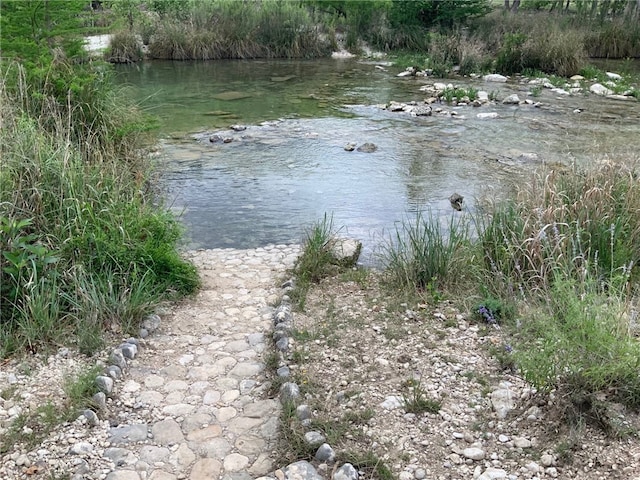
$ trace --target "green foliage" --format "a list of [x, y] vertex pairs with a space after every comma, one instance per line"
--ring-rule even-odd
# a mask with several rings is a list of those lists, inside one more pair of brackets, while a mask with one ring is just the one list
[[525, 64], [524, 59], [524, 53], [523, 49], [527, 36], [522, 33], [506, 34], [505, 36], [504, 43], [497, 55], [495, 67], [496, 71], [503, 74], [509, 75], [523, 70]]
[[457, 24], [475, 17], [485, 15], [490, 9], [489, 2], [485, 0], [392, 0], [389, 17], [391, 28], [400, 25], [405, 26], [410, 25], [421, 26], [426, 28], [437, 26], [450, 28]]
[[442, 225], [441, 220], [430, 212], [425, 216], [422, 212], [418, 212], [413, 222], [405, 221], [396, 228], [395, 234], [391, 236], [382, 251], [382, 258], [389, 283], [399, 287], [423, 291], [430, 283], [432, 288], [455, 284], [462, 274], [461, 263], [461, 255], [463, 248], [469, 241], [469, 230], [465, 222], [457, 219], [454, 215], [449, 220], [447, 228]]
[[548, 309], [523, 320], [522, 342], [518, 342], [515, 350], [516, 360], [526, 379], [541, 390], [560, 389], [574, 399], [589, 397], [593, 398], [602, 397], [636, 408], [640, 405], [640, 380], [637, 374], [640, 363], [640, 345], [629, 336], [624, 304], [619, 302], [609, 294], [603, 295], [596, 284], [578, 283], [574, 280], [563, 280], [557, 279], [550, 291]]
[[380, 458], [372, 451], [348, 452], [341, 453], [338, 457], [338, 461], [341, 463], [346, 462], [350, 463], [359, 471], [364, 472], [367, 478], [376, 478], [382, 480], [392, 480], [395, 478], [389, 467], [385, 464], [384, 460]]
[[422, 413], [437, 413], [441, 408], [441, 402], [430, 398], [427, 395], [419, 380], [411, 380], [407, 382], [407, 387], [408, 393], [403, 393], [403, 398], [404, 408], [407, 413], [421, 414]]
[[445, 100], [447, 103], [451, 103], [455, 100], [457, 102], [467, 102], [475, 100], [477, 97], [478, 90], [472, 87], [465, 88], [455, 87], [453, 88], [447, 88], [440, 93], [440, 98]]
[[86, 6], [87, 2], [83, 0], [23, 0], [21, 1], [5, 1], [0, 4], [0, 49], [4, 58], [18, 58], [29, 65], [34, 66], [43, 66], [51, 62], [54, 57], [54, 47], [62, 48], [67, 56], [82, 56], [82, 42], [79, 36], [80, 24], [80, 14]]
[[303, 246], [303, 250], [297, 261], [293, 271], [296, 276], [295, 288], [290, 294], [300, 309], [304, 309], [304, 305], [307, 293], [312, 283], [316, 283], [332, 273], [336, 271], [335, 258], [331, 251], [331, 240], [336, 233], [333, 224], [333, 217], [328, 217], [326, 213], [322, 220], [316, 223], [307, 231]]
[[534, 292], [546, 289], [560, 271], [565, 277], [580, 279], [590, 276], [606, 282], [615, 281], [621, 273], [632, 275], [640, 257], [638, 242], [640, 223], [635, 212], [640, 204], [640, 192], [632, 170], [622, 164], [607, 163], [588, 171], [560, 174], [553, 172], [519, 192], [519, 202], [509, 202], [496, 206], [490, 220], [478, 218], [477, 229], [481, 234], [481, 243], [488, 266], [492, 273], [490, 280], [494, 285], [499, 283], [508, 289], [521, 288]]
[[[23, 348], [34, 352], [52, 343], [76, 343], [85, 354], [94, 353], [102, 344], [101, 333], [107, 326], [129, 331], [160, 299], [192, 293], [200, 285], [195, 268], [181, 259], [175, 248], [182, 232], [175, 219], [150, 194], [147, 181], [150, 165], [139, 153], [148, 123], [138, 112], [122, 103], [113, 89], [106, 70], [89, 65], [77, 66], [61, 57], [47, 64], [45, 56], [21, 65], [5, 64], [0, 85], [0, 104], [3, 126], [0, 135], [0, 300], [0, 355], [4, 357]], [[25, 12], [8, 9], [13, 18]]]

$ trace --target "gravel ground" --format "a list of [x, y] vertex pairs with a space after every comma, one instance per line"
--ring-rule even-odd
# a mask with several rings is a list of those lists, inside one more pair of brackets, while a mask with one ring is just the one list
[[[294, 312], [295, 333], [287, 362], [311, 409], [313, 426], [324, 426], [327, 439], [342, 462], [367, 454], [388, 467], [393, 478], [401, 480], [487, 479], [601, 479], [640, 480], [640, 442], [635, 433], [622, 439], [609, 437], [592, 425], [571, 428], [560, 422], [556, 400], [538, 394], [511, 370], [503, 368], [489, 352], [503, 348], [506, 342], [500, 330], [478, 323], [446, 301], [435, 305], [405, 302], [382, 291], [376, 274], [353, 273], [348, 277], [327, 279], [310, 291], [304, 312]], [[230, 310], [226, 302], [246, 300], [254, 303], [269, 290], [264, 284], [254, 291], [244, 287], [260, 278], [245, 268], [258, 268], [272, 254], [230, 251], [219, 257], [201, 254], [192, 256], [210, 283], [198, 298], [172, 308], [182, 320], [163, 324], [161, 334], [148, 340], [108, 401], [110, 414], [92, 425], [85, 416], [61, 425], [35, 446], [12, 443], [0, 457], [0, 478], [97, 479], [149, 478], [193, 478], [197, 462], [206, 463], [223, 478], [224, 469], [246, 478], [258, 476], [242, 470], [243, 461], [261, 453], [229, 450], [224, 462], [198, 457], [200, 450], [190, 443], [162, 446], [152, 433], [154, 424], [168, 415], [179, 423], [183, 415], [166, 410], [176, 401], [194, 405], [200, 416], [207, 414], [207, 423], [220, 425], [220, 437], [239, 448], [227, 419], [222, 413], [246, 411], [246, 404], [210, 405], [197, 395], [175, 399], [176, 393], [167, 390], [159, 406], [145, 408], [143, 386], [162, 375], [163, 365], [174, 364], [189, 369], [190, 349], [200, 356], [209, 344], [196, 341], [180, 343], [181, 347], [168, 350], [163, 346], [169, 331], [178, 340], [201, 325], [218, 325], [220, 334], [246, 336], [239, 323], [226, 323], [244, 307], [240, 303]], [[65, 380], [88, 370], [97, 363], [64, 347], [52, 353], [5, 361], [0, 364], [0, 435], [5, 441], [8, 429], [18, 416], [50, 401], [55, 406], [63, 403]], [[147, 438], [114, 448], [113, 429], [148, 424]], [[619, 408], [619, 419], [635, 432], [640, 424], [637, 416]], [[368, 467], [359, 467], [362, 479], [388, 478]], [[193, 383], [185, 376], [187, 391], [219, 380], [213, 377]], [[302, 458], [287, 457], [286, 448], [278, 463], [274, 456], [273, 469]], [[324, 478], [329, 478], [333, 466], [317, 465]], [[167, 455], [166, 459], [149, 458], [148, 452]], [[239, 342], [229, 335], [229, 348]], [[166, 416], [151, 415], [161, 407]], [[235, 373], [224, 370], [223, 381]], [[226, 293], [222, 286], [241, 290]], [[268, 401], [265, 393], [254, 402]], [[292, 256], [288, 249], [280, 257]], [[114, 460], [114, 452], [125, 456]], [[274, 266], [266, 270], [283, 272]], [[248, 333], [259, 324], [250, 324]], [[277, 274], [271, 280], [276, 288]]]
[[[304, 313], [294, 314], [296, 337], [293, 369], [313, 408], [316, 425], [333, 421], [347, 427], [348, 433], [331, 445], [338, 452], [370, 452], [383, 461], [395, 476], [401, 479], [468, 479], [472, 478], [622, 480], [640, 479], [640, 442], [635, 433], [623, 439], [610, 438], [594, 426], [570, 427], [561, 422], [555, 398], [540, 395], [509, 369], [504, 369], [490, 353], [507, 345], [501, 330], [478, 323], [446, 301], [435, 306], [407, 304], [383, 292], [376, 276], [370, 275], [356, 282], [335, 278], [326, 280], [309, 293]], [[619, 420], [634, 430], [639, 426], [638, 416], [619, 408]]]

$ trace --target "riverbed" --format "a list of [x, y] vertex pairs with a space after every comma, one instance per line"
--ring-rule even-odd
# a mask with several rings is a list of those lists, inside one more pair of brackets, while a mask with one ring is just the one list
[[[271, 243], [300, 242], [306, 228], [327, 214], [342, 232], [363, 240], [369, 258], [400, 221], [412, 217], [415, 211], [429, 209], [447, 222], [451, 215], [471, 215], [480, 200], [499, 197], [540, 168], [572, 168], [607, 158], [635, 156], [640, 136], [640, 107], [638, 102], [607, 99], [588, 94], [562, 95], [512, 80], [500, 84], [465, 78], [442, 80], [420, 77], [397, 78], [398, 69], [383, 63], [326, 59], [310, 60], [187, 62], [154, 62], [118, 67], [118, 80], [143, 108], [161, 119], [159, 167], [167, 200], [186, 226], [188, 247], [218, 247], [251, 248]], [[419, 88], [436, 80], [486, 91], [499, 102], [478, 107], [437, 104], [441, 112], [425, 118], [387, 111], [380, 106], [391, 101], [420, 101], [426, 96]], [[501, 105], [500, 100], [515, 92], [532, 105]], [[448, 199], [455, 192], [465, 197], [463, 212], [453, 211]], [[345, 151], [346, 144], [376, 144], [376, 152]], [[477, 113], [496, 112], [497, 118], [479, 119]]]

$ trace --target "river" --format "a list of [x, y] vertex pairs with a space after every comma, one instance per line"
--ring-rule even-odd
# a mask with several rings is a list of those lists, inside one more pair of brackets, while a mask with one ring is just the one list
[[[498, 197], [541, 165], [569, 168], [606, 158], [636, 155], [640, 142], [640, 104], [587, 95], [563, 96], [544, 90], [536, 97], [527, 94], [531, 87], [514, 82], [500, 84], [468, 79], [444, 80], [490, 92], [501, 99], [512, 93], [540, 102], [540, 106], [487, 105], [480, 107], [439, 105], [446, 113], [424, 118], [389, 112], [376, 106], [390, 101], [423, 100], [419, 87], [435, 79], [395, 77], [396, 69], [350, 60], [304, 60], [188, 62], [153, 62], [117, 68], [117, 78], [125, 91], [162, 122], [159, 166], [167, 200], [186, 226], [189, 248], [221, 247], [250, 248], [270, 243], [300, 242], [305, 229], [328, 213], [343, 233], [363, 240], [368, 258], [396, 224], [417, 210], [429, 209], [444, 219], [474, 211], [477, 199]], [[377, 146], [375, 153], [346, 152], [343, 145], [351, 142], [361, 145], [369, 141]], [[454, 191], [466, 197], [463, 212], [454, 212], [447, 199]], [[215, 133], [234, 140], [229, 143], [207, 141]], [[497, 112], [499, 119], [478, 119], [478, 112]], [[248, 127], [238, 133], [228, 129], [232, 123]]]

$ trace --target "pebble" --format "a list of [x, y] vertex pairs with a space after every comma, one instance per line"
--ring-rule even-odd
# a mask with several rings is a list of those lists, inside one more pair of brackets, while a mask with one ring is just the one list
[[468, 447], [470, 448], [466, 448], [462, 451], [462, 455], [467, 458], [473, 460], [481, 460], [485, 458], [485, 452], [483, 449], [476, 447]]

